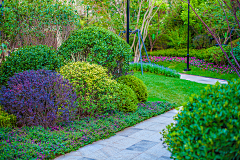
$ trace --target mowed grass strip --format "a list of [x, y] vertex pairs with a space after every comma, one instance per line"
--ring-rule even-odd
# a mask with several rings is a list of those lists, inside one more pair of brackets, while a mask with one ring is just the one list
[[188, 101], [191, 94], [199, 94], [201, 90], [203, 90], [207, 85], [208, 84], [203, 84], [190, 81], [182, 79], [175, 78], [163, 76], [164, 75], [157, 75], [152, 73], [146, 72], [142, 75], [141, 76], [141, 72], [134, 72], [134, 76], [138, 77], [139, 78], [146, 84], [148, 91], [149, 96], [148, 97], [148, 101], [166, 101], [171, 103], [175, 103], [178, 105], [182, 105], [183, 102], [187, 102]]

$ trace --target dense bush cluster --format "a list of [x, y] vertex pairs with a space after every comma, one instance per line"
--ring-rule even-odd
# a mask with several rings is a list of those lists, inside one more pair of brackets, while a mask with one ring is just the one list
[[167, 126], [167, 131], [164, 131], [163, 134], [165, 141], [169, 146], [169, 150], [172, 152], [172, 156], [177, 159], [240, 159], [240, 139], [239, 135], [240, 127], [240, 80], [236, 80], [230, 81], [228, 85], [221, 85], [218, 83], [213, 86], [208, 85], [201, 93], [200, 95], [193, 95], [189, 98], [189, 102], [183, 105], [183, 110], [179, 113], [175, 119], [178, 122], [174, 125]]
[[125, 75], [127, 76], [123, 76], [119, 77], [118, 82], [122, 83], [128, 86], [133, 90], [136, 95], [139, 102], [146, 102], [148, 97], [147, 87], [146, 86], [143, 82], [143, 81], [136, 77], [132, 75]]
[[93, 27], [87, 27], [83, 29], [73, 32], [65, 42], [61, 46], [58, 51], [58, 54], [63, 55], [66, 60], [71, 61], [84, 61], [93, 62], [102, 66], [108, 69], [108, 74], [112, 74], [114, 78], [118, 77], [125, 74], [128, 71], [130, 59], [132, 54], [132, 51], [129, 45], [122, 39], [112, 32], [108, 30], [103, 28]]
[[[161, 74], [169, 77], [173, 77], [180, 78], [180, 74], [175, 70], [155, 64], [143, 63], [142, 66], [143, 66], [143, 70], [144, 72], [148, 72], [157, 74]], [[130, 70], [135, 71], [141, 71], [141, 63], [131, 63], [130, 66]]]
[[0, 84], [6, 84], [6, 83], [10, 77], [11, 77], [16, 73], [28, 70], [36, 70], [41, 69], [52, 70], [56, 70], [64, 64], [64, 60], [62, 56], [58, 56], [53, 48], [49, 47], [45, 45], [37, 45], [35, 46], [26, 46], [22, 48], [20, 48], [16, 51], [11, 53], [11, 56], [7, 56], [6, 61], [4, 61], [0, 67]]
[[4, 108], [4, 110], [16, 116], [17, 120], [17, 124], [20, 126], [24, 125], [29, 126], [36, 126], [40, 125], [46, 127], [55, 126], [57, 122], [68, 121], [74, 118], [76, 105], [76, 94], [73, 90], [71, 85], [68, 80], [63, 79], [61, 75], [60, 75], [55, 72], [44, 70], [31, 70], [15, 74], [14, 76], [9, 79], [7, 87], [3, 86], [0, 91], [0, 103]]

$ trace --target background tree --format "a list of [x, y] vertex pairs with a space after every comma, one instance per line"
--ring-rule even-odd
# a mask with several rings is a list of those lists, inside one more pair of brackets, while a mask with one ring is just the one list
[[[87, 0], [82, 4], [86, 5], [91, 6], [91, 17], [88, 25], [101, 26], [106, 28], [112, 31], [117, 34], [121, 31], [125, 31], [126, 29], [126, 23], [127, 19], [126, 14], [126, 5], [127, 1], [125, 0], [105, 0], [101, 1], [97, 0]], [[146, 39], [149, 25], [153, 17], [159, 8], [160, 4], [159, 1], [155, 0], [131, 0], [130, 9], [130, 29], [140, 29], [143, 37], [143, 42]], [[135, 56], [134, 60], [135, 62], [139, 61], [140, 56], [138, 46], [139, 46], [137, 34], [134, 34], [130, 45], [134, 52]], [[125, 33], [124, 38], [126, 35]]]
[[[240, 4], [239, 0], [222, 0], [224, 1], [218, 0], [218, 3], [216, 3], [217, 6], [218, 4], [221, 8], [224, 14], [221, 18], [223, 21], [225, 18], [225, 22], [223, 23], [227, 23], [227, 27], [228, 29], [227, 33], [231, 33], [230, 31], [233, 26], [230, 26], [234, 24], [237, 29], [240, 29], [239, 16], [240, 18]], [[198, 14], [197, 12], [191, 4], [189, 4], [191, 8], [196, 15], [201, 21], [207, 29], [208, 31], [213, 37], [223, 52], [228, 61], [228, 62], [240, 78], [240, 72], [239, 74], [240, 68], [240, 66], [236, 58], [233, 53], [232, 36], [231, 34], [230, 36], [231, 49], [229, 53], [228, 53], [227, 49], [224, 50], [224, 49], [221, 42], [217, 36], [217, 34], [214, 30], [214, 28], [213, 28], [206, 23], [205, 22]], [[234, 64], [232, 63], [230, 57], [229, 59], [229, 54], [230, 54], [233, 59], [235, 63]], [[230, 22], [232, 19], [233, 16], [234, 18], [235, 23], [231, 24]], [[189, 3], [187, 2], [186, 2], [184, 3]], [[226, 13], [228, 12], [229, 14]], [[212, 23], [214, 23], [213, 21]]]

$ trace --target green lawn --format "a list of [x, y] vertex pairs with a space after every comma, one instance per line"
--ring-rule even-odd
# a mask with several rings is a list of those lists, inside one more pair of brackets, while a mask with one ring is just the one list
[[233, 78], [238, 78], [237, 74], [221, 74], [214, 72], [203, 70], [200, 69], [200, 68], [193, 66], [190, 65], [191, 71], [185, 72], [184, 73], [184, 69], [186, 69], [187, 68], [186, 63], [170, 62], [155, 62], [156, 64], [173, 69], [174, 69], [180, 73], [182, 73], [196, 75], [208, 77], [223, 79], [230, 80]]
[[189, 96], [192, 94], [199, 94], [202, 89], [206, 86], [208, 86], [206, 84], [202, 84], [186, 80], [158, 75], [151, 73], [146, 72], [142, 75], [141, 76], [141, 72], [135, 72], [134, 75], [135, 76], [141, 79], [146, 85], [148, 90], [149, 96], [148, 101], [166, 101], [172, 103], [177, 103], [177, 105], [182, 105], [182, 103], [189, 100]]

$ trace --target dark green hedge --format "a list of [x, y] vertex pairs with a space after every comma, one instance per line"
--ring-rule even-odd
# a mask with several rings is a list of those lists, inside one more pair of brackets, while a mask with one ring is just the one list
[[112, 32], [106, 29], [97, 27], [88, 27], [90, 28], [85, 28], [81, 30], [78, 30], [72, 33], [69, 37], [60, 47], [57, 54], [63, 55], [66, 60], [71, 61], [86, 61], [96, 63], [108, 69], [108, 73], [112, 74], [114, 78], [119, 77], [127, 72], [129, 68], [129, 63], [132, 55], [132, 51], [129, 45], [122, 39], [118, 36]]

